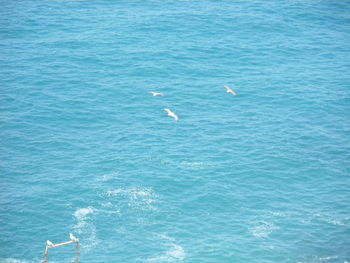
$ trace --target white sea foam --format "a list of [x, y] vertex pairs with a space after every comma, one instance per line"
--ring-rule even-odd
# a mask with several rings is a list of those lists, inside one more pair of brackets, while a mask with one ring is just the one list
[[[298, 263], [312, 263], [329, 262], [335, 262], [333, 261], [339, 258], [338, 256], [311, 256], [311, 257], [302, 261], [298, 261]], [[344, 263], [350, 263], [345, 260]]]
[[284, 213], [271, 211], [270, 213], [272, 216], [279, 217], [283, 217], [287, 215]]
[[328, 223], [335, 225], [344, 226], [346, 225], [341, 221], [339, 220], [329, 220]]
[[274, 225], [273, 223], [267, 222], [258, 222], [251, 228], [249, 230], [253, 236], [257, 237], [258, 238], [265, 238], [269, 236], [273, 231], [279, 229], [279, 227]]
[[113, 214], [120, 214], [120, 209], [115, 208], [115, 207], [112, 202], [105, 202], [100, 205], [104, 208], [106, 209], [98, 209], [99, 214], [100, 213]]
[[0, 263], [33, 263], [37, 261], [31, 261], [23, 260], [12, 258], [6, 258], [4, 259], [0, 259]]
[[155, 203], [156, 199], [156, 195], [152, 189], [150, 188], [134, 188], [122, 189], [118, 189], [110, 190], [106, 192], [106, 196], [109, 197], [113, 197], [120, 198], [124, 199], [127, 203], [129, 207], [141, 209], [151, 210], [155, 210], [156, 208], [152, 205]]
[[165, 255], [162, 255], [155, 257], [147, 259], [148, 262], [171, 262], [180, 261], [184, 260], [185, 256], [185, 253], [182, 247], [177, 245], [175, 245], [168, 251], [167, 251]]
[[177, 260], [184, 260], [185, 256], [185, 254], [184, 250], [181, 246], [174, 244], [173, 245], [172, 249], [167, 252], [166, 256], [169, 258]]
[[318, 213], [313, 215], [319, 220], [323, 222], [325, 222], [329, 224], [340, 226], [344, 226], [348, 225], [348, 219], [347, 217], [343, 218], [334, 218], [334, 215], [324, 214], [322, 215]]
[[194, 162], [185, 161], [181, 162], [181, 165], [185, 166], [194, 167], [198, 167], [203, 166], [206, 164], [203, 162]]
[[83, 219], [84, 218], [89, 214], [93, 213], [95, 209], [94, 208], [89, 206], [90, 207], [78, 209], [73, 215], [79, 220]]
[[186, 254], [183, 248], [179, 245], [175, 243], [175, 239], [167, 236], [165, 235], [159, 235], [160, 238], [167, 243], [168, 248], [169, 247], [165, 253], [166, 254], [156, 256], [151, 258], [146, 259], [149, 262], [174, 262], [183, 261], [185, 258]]
[[212, 163], [208, 162], [196, 161], [184, 161], [180, 162], [180, 167], [188, 169], [202, 169], [207, 167], [212, 166]]
[[77, 237], [81, 239], [81, 245], [85, 252], [90, 250], [93, 247], [98, 244], [98, 242], [96, 238], [96, 228], [92, 221], [90, 217], [91, 213], [92, 214], [97, 210], [93, 207], [90, 206], [86, 208], [81, 208], [75, 211], [73, 215], [76, 218], [77, 222], [73, 227], [74, 232], [78, 234], [78, 236]]
[[104, 182], [109, 181], [118, 176], [118, 173], [115, 172], [110, 174], [106, 174], [102, 175], [99, 179], [98, 177], [98, 181]]
[[[10, 257], [11, 258], [0, 258], [0, 263], [36, 263], [41, 262], [41, 258], [39, 259], [40, 258], [35, 258], [31, 260], [22, 259], [18, 259]], [[50, 259], [50, 263], [55, 263], [55, 261], [51, 261]]]
[[104, 207], [113, 207], [113, 204], [110, 202], [107, 202], [100, 204]]
[[338, 256], [330, 256], [326, 257], [318, 257], [318, 260], [322, 261], [326, 261], [333, 260], [338, 258]]
[[312, 256], [311, 262], [323, 262], [332, 261], [339, 258], [338, 257], [338, 256]]

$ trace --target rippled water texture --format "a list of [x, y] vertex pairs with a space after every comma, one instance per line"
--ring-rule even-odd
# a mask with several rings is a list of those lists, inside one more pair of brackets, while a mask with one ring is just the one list
[[[68, 241], [70, 231], [81, 240], [80, 262], [93, 263], [133, 262], [240, 263], [284, 262], [289, 263], [348, 263], [350, 259], [350, 140], [349, 118], [350, 114], [350, 1], [72, 1], [18, 1], [0, 0], [0, 109], [1, 113], [0, 142], [0, 263], [33, 263], [42, 260], [46, 239], [56, 243]], [[50, 249], [50, 262], [74, 262], [74, 246]], [[179, 116], [179, 122], [168, 116], [163, 108], [168, 108]], [[225, 93], [224, 85], [230, 86], [238, 95]], [[150, 91], [162, 92], [165, 96], [151, 96]]]

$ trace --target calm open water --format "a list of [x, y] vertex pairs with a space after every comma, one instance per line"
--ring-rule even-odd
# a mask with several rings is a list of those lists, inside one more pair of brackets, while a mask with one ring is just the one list
[[[20, 1], [0, 0], [0, 263], [40, 263], [47, 239], [55, 243], [68, 241], [70, 231], [81, 240], [80, 263], [145, 263], [149, 262], [218, 263], [268, 262], [305, 263], [348, 263], [350, 259], [350, 1], [77, 1]], [[74, 247], [51, 249], [49, 262], [74, 262]], [[163, 108], [169, 108], [180, 117], [178, 122], [167, 115]], [[233, 96], [225, 92], [223, 85], [230, 85], [239, 95]], [[152, 97], [150, 91], [164, 92], [165, 96]]]

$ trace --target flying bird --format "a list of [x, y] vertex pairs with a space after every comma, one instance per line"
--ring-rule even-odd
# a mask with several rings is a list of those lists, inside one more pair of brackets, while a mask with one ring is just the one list
[[226, 88], [226, 92], [229, 93], [231, 93], [235, 96], [238, 94], [230, 88], [231, 87], [225, 86], [223, 87]]
[[51, 241], [47, 240], [47, 246], [50, 247], [54, 247], [54, 245]]
[[168, 114], [168, 116], [173, 117], [177, 122], [179, 120], [178, 116], [173, 112], [169, 109], [165, 108], [164, 109]]
[[78, 239], [71, 233], [70, 232], [70, 236], [69, 234], [71, 240], [74, 242], [78, 242], [80, 240]]
[[155, 92], [151, 91], [153, 92], [149, 92], [154, 96], [164, 96], [164, 94], [163, 93]]

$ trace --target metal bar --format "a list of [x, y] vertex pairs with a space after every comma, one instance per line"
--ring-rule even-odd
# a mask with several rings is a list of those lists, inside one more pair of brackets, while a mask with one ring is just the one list
[[49, 249], [52, 248], [60, 247], [66, 245], [76, 243], [76, 250], [75, 263], [78, 263], [79, 249], [79, 239], [74, 239], [76, 240], [73, 240], [57, 244], [55, 244], [52, 246], [50, 246], [46, 245], [45, 249], [44, 258], [42, 262], [43, 263], [48, 263], [48, 257]]
[[51, 248], [59, 247], [65, 245], [75, 243], [75, 241], [66, 241], [68, 242], [64, 242], [59, 244], [55, 244], [54, 246], [50, 247]]
[[79, 249], [79, 242], [80, 241], [76, 242], [76, 256], [75, 263], [78, 263]]
[[44, 255], [44, 259], [43, 259], [42, 263], [47, 263], [48, 261], [48, 246], [46, 246]]

